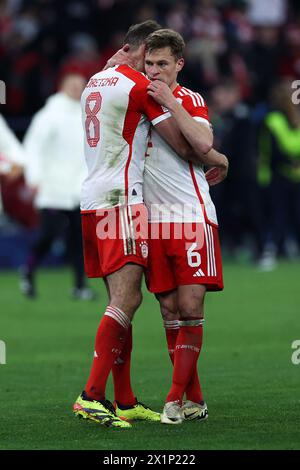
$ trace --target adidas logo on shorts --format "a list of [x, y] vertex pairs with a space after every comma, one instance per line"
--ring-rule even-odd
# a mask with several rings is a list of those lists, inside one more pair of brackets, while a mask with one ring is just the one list
[[196, 271], [197, 272], [193, 274], [193, 277], [200, 277], [205, 276], [205, 275], [201, 269], [199, 269]]

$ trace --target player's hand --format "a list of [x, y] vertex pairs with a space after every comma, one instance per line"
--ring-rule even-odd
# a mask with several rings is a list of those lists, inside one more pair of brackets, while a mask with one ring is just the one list
[[168, 108], [175, 99], [172, 92], [167, 84], [159, 80], [154, 80], [149, 84], [147, 88], [148, 90], [148, 94], [154, 98], [159, 104]]
[[7, 180], [9, 181], [13, 181], [19, 178], [23, 173], [23, 167], [17, 164], [11, 163], [8, 170], [2, 172], [0, 169], [0, 174], [4, 174]]
[[224, 161], [222, 165], [223, 166], [215, 166], [209, 169], [205, 174], [206, 179], [209, 185], [213, 186], [220, 183], [227, 177], [229, 165], [227, 158], [224, 155]]
[[10, 180], [15, 180], [20, 177], [23, 173], [23, 167], [17, 164], [13, 164], [10, 173], [9, 172], [8, 176]]
[[105, 70], [111, 67], [118, 65], [126, 64], [133, 67], [133, 63], [131, 59], [128, 54], [129, 49], [129, 45], [125, 44], [122, 48], [117, 51], [107, 62], [103, 70]]
[[33, 198], [35, 198], [37, 196], [39, 189], [40, 188], [36, 185], [32, 186], [31, 187], [30, 185], [29, 190]]

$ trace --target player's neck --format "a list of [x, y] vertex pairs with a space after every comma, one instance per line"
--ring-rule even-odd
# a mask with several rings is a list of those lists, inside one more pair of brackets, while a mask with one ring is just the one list
[[178, 82], [176, 81], [174, 81], [170, 86], [171, 91], [174, 92], [174, 91], [177, 87], [178, 86]]

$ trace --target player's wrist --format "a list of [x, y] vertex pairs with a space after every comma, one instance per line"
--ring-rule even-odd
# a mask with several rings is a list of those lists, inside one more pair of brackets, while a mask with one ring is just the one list
[[228, 160], [226, 156], [217, 152], [216, 153], [216, 161], [214, 162], [212, 166], [215, 166], [222, 169], [227, 169], [229, 164]]
[[229, 163], [227, 157], [224, 155], [223, 154], [222, 168], [227, 169], [228, 169]]
[[167, 107], [171, 114], [175, 115], [182, 112], [182, 106], [181, 106], [173, 95], [171, 95], [165, 102], [164, 106]]

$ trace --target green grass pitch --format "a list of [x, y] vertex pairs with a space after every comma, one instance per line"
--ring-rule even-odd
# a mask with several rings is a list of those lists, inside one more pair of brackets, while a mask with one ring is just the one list
[[[206, 318], [203, 349], [199, 360], [199, 372], [209, 411], [209, 420], [203, 423], [186, 422], [179, 426], [168, 426], [157, 423], [136, 423], [131, 430], [108, 429], [91, 422], [76, 419], [72, 414], [72, 404], [85, 385], [93, 355], [94, 336], [106, 303], [106, 297], [102, 281], [93, 280], [90, 284], [99, 291], [101, 298], [96, 302], [78, 302], [70, 300], [71, 276], [67, 270], [53, 271], [41, 271], [38, 276], [39, 298], [34, 301], [23, 299], [19, 293], [17, 273], [0, 272], [0, 339], [6, 343], [6, 365], [0, 365], [0, 449], [58, 449], [137, 450], [254, 449], [300, 449], [300, 366], [292, 363], [292, 342], [300, 337], [300, 263], [281, 263], [278, 269], [270, 273], [261, 273], [251, 266], [224, 264], [225, 291], [221, 293], [209, 294], [206, 300]], [[139, 399], [157, 410], [161, 410], [171, 382], [171, 370], [158, 305], [154, 297], [145, 291], [143, 303], [134, 321], [133, 383], [135, 392]], [[109, 382], [107, 397], [112, 399], [112, 386]]]

